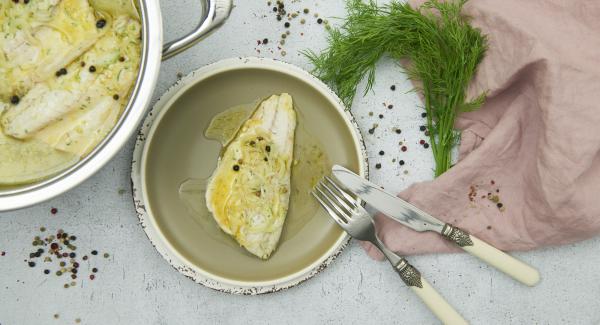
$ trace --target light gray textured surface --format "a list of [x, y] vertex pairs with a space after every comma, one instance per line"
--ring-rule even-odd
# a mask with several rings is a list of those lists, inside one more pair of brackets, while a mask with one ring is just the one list
[[[371, 261], [355, 242], [325, 271], [298, 287], [279, 293], [254, 297], [225, 295], [200, 286], [177, 273], [155, 251], [138, 225], [131, 199], [129, 173], [132, 141], [114, 160], [92, 179], [61, 197], [33, 208], [0, 215], [0, 250], [7, 254], [0, 257], [0, 325], [40, 324], [74, 324], [76, 318], [81, 318], [83, 324], [173, 324], [230, 323], [258, 324], [269, 323], [380, 323], [435, 324], [436, 320], [387, 265]], [[577, 244], [516, 255], [540, 269], [543, 279], [536, 288], [524, 287], [464, 254], [418, 256], [410, 259], [451, 303], [473, 324], [593, 324], [600, 323], [600, 285], [597, 273], [600, 262], [600, 237]], [[384, 167], [380, 170], [372, 169], [373, 180], [397, 192], [412, 183], [432, 178], [430, 152], [417, 146], [421, 121], [416, 95], [407, 92], [411, 87], [393, 62], [381, 62], [375, 92], [357, 100], [352, 108], [365, 134], [372, 167], [379, 161]], [[231, 18], [224, 27], [190, 50], [163, 64], [155, 98], [176, 80], [178, 71], [185, 74], [203, 65], [231, 56], [256, 56], [256, 40], [267, 37], [270, 41], [266, 48], [276, 49], [275, 41], [284, 29], [266, 6], [266, 0], [238, 0]], [[75, 288], [63, 289], [64, 279], [44, 275], [41, 267], [29, 268], [24, 261], [31, 249], [31, 240], [41, 225], [52, 231], [61, 228], [78, 235], [78, 252], [96, 249], [112, 253], [109, 259], [97, 259], [100, 270], [96, 281], [83, 281]], [[303, 27], [294, 21], [285, 49], [287, 56], [261, 48], [261, 56], [280, 58], [308, 69], [309, 65], [297, 51], [308, 47], [316, 49], [325, 46], [325, 30], [311, 14]], [[194, 24], [197, 3], [192, 0], [169, 0], [162, 3], [167, 40], [183, 32]], [[323, 16], [344, 16], [343, 0], [292, 1], [287, 7], [301, 10], [306, 7]], [[408, 139], [409, 151], [400, 155], [398, 141]], [[381, 124], [373, 137], [366, 132], [375, 123]], [[394, 157], [406, 160], [405, 168], [391, 162]], [[403, 130], [402, 137], [390, 131], [395, 125]], [[393, 103], [394, 110], [384, 109], [382, 102]], [[50, 214], [51, 206], [60, 210], [56, 216]], [[389, 90], [391, 83], [399, 87], [394, 93]], [[387, 154], [380, 158], [378, 150], [384, 150]], [[61, 316], [57, 321], [52, 316], [57, 313]], [[381, 120], [376, 116], [381, 113], [386, 116]], [[89, 272], [84, 264], [82, 271]]]

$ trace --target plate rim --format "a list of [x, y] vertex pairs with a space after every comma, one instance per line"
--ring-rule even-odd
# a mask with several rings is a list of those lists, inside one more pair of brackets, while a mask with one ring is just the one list
[[365, 143], [355, 118], [350, 111], [330, 88], [310, 73], [292, 64], [274, 59], [253, 57], [239, 57], [220, 60], [203, 66], [176, 81], [156, 102], [147, 115], [137, 135], [133, 155], [131, 170], [131, 183], [135, 210], [141, 227], [153, 246], [166, 261], [180, 273], [200, 284], [212, 289], [227, 293], [252, 295], [276, 292], [295, 286], [313, 277], [327, 267], [344, 250], [351, 238], [344, 232], [326, 252], [307, 267], [284, 277], [269, 281], [241, 281], [225, 278], [209, 272], [193, 264], [178, 252], [169, 242], [155, 222], [150, 206], [146, 204], [147, 193], [145, 183], [142, 177], [145, 171], [147, 150], [152, 138], [156, 129], [163, 117], [177, 99], [197, 83], [212, 76], [229, 71], [254, 68], [274, 71], [292, 76], [306, 83], [324, 95], [334, 106], [343, 119], [352, 135], [359, 157], [359, 170], [362, 175], [368, 178], [368, 158], [366, 151]]

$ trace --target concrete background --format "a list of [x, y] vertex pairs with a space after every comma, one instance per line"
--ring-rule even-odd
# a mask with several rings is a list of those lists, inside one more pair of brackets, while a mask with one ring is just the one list
[[[254, 297], [233, 296], [216, 292], [196, 284], [173, 270], [152, 247], [137, 222], [131, 199], [129, 175], [132, 146], [132, 141], [115, 159], [100, 172], [82, 185], [59, 198], [32, 208], [0, 215], [0, 255], [0, 325], [40, 324], [74, 324], [78, 317], [83, 324], [199, 324], [203, 323], [284, 324], [328, 323], [435, 324], [436, 320], [412, 292], [404, 286], [387, 264], [371, 261], [355, 242], [325, 271], [299, 286], [280, 293]], [[600, 286], [598, 272], [600, 261], [600, 237], [577, 244], [515, 255], [538, 267], [544, 279], [536, 288], [524, 287], [467, 255], [439, 255], [417, 256], [410, 259], [451, 303], [474, 324], [600, 324]], [[318, 49], [325, 46], [325, 30], [311, 14], [317, 12], [321, 17], [344, 16], [343, 0], [322, 0], [286, 1], [289, 9], [310, 9], [311, 15], [301, 29], [298, 19], [293, 22], [283, 56], [276, 49], [276, 41], [284, 30], [282, 22], [277, 22], [266, 0], [238, 0], [232, 15], [224, 27], [190, 50], [163, 64], [155, 99], [176, 81], [177, 73], [185, 74], [203, 65], [231, 56], [262, 56], [279, 58], [308, 69], [310, 65], [297, 51], [306, 48]], [[380, 64], [375, 91], [357, 100], [353, 108], [364, 134], [375, 123], [381, 124], [375, 136], [366, 136], [372, 167], [380, 161], [383, 169], [372, 169], [372, 178], [387, 188], [398, 191], [415, 182], [432, 178], [432, 159], [429, 151], [412, 146], [408, 153], [399, 154], [398, 136], [390, 130], [396, 125], [403, 130], [402, 138], [412, 143], [419, 140], [420, 112], [416, 95], [408, 92], [410, 86], [399, 68], [390, 60]], [[29, 268], [24, 261], [31, 250], [31, 241], [41, 225], [52, 231], [61, 228], [78, 236], [78, 252], [94, 249], [112, 254], [108, 259], [97, 258], [95, 264], [100, 270], [95, 281], [80, 281], [75, 288], [63, 289], [64, 279], [42, 274], [43, 267]], [[197, 2], [192, 0], [169, 0], [162, 3], [165, 25], [165, 39], [171, 39], [191, 28], [199, 15]], [[269, 45], [256, 52], [256, 40], [269, 37]], [[399, 157], [407, 162], [403, 168], [390, 161]], [[393, 103], [394, 110], [384, 109], [382, 102]], [[50, 213], [52, 206], [58, 208], [56, 216]], [[398, 86], [395, 92], [388, 90], [391, 84]], [[383, 158], [378, 155], [379, 149], [387, 152]], [[386, 114], [382, 120], [377, 117], [381, 113]]]

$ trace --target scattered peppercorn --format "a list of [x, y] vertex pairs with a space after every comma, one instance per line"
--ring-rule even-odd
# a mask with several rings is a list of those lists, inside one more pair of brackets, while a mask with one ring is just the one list
[[379, 150], [379, 155], [382, 155], [382, 157], [385, 153], [382, 149], [380, 152]]
[[96, 72], [96, 67], [93, 65], [92, 64], [89, 68], [89, 72], [93, 73]]
[[119, 101], [120, 96], [118, 94], [114, 94], [113, 97], [113, 99], [117, 101], [118, 99]]
[[429, 148], [429, 144], [427, 143], [426, 142], [423, 146], [425, 149]]
[[397, 90], [396, 89], [396, 86], [394, 85], [393, 85], [389, 88], [393, 91]]
[[48, 275], [50, 272], [50, 270], [49, 269], [45, 269], [44, 272], [44, 274]]
[[372, 128], [368, 130], [369, 135], [370, 134], [374, 134], [375, 129], [373, 128]]
[[425, 112], [424, 111], [421, 115], [422, 119], [423, 118], [427, 117], [427, 113]]
[[96, 268], [92, 268], [92, 272], [95, 273], [99, 272], [98, 271], [98, 269]]
[[99, 253], [95, 250], [94, 250], [92, 251], [91, 252], [92, 255], [96, 255]]
[[323, 23], [323, 19], [319, 18], [318, 17], [317, 22], [318, 24], [322, 24]]
[[426, 126], [423, 125], [419, 127], [420, 131], [426, 131]]
[[289, 22], [285, 22], [284, 26], [285, 28], [289, 28], [290, 27], [290, 23]]
[[306, 8], [303, 10], [304, 14], [308, 14], [309, 13], [309, 9], [307, 8]]
[[265, 148], [266, 151], [269, 152], [271, 151], [271, 148], [268, 144]]
[[401, 129], [397, 129], [394, 131], [398, 134], [401, 134], [402, 130], [401, 132]]
[[262, 43], [266, 45], [266, 43], [267, 45], [269, 41], [266, 37], [265, 39], [263, 39]]
[[379, 114], [379, 118], [382, 119], [383, 119], [384, 115], [383, 114]]
[[501, 203], [497, 203], [497, 207], [500, 208], [504, 207], [503, 206], [503, 204]]
[[120, 62], [124, 62], [126, 60], [125, 57], [121, 56], [119, 59]]
[[99, 19], [96, 23], [96, 27], [100, 29], [105, 27], [106, 23], [106, 20], [102, 18], [103, 19]]
[[35, 262], [31, 261], [28, 262], [29, 267], [33, 267], [31, 268], [35, 267], [36, 263], [35, 265]]
[[110, 255], [108, 253], [104, 253], [103, 256], [104, 258], [108, 258]]
[[12, 96], [11, 96], [10, 100], [11, 104], [16, 105], [20, 102], [20, 100], [19, 96], [15, 95], [14, 95]]
[[380, 168], [382, 167], [380, 163], [378, 163], [374, 166], [378, 169], [382, 169]]
[[401, 166], [405, 164], [405, 161], [404, 160], [400, 160], [399, 162], [399, 166], [400, 164]]
[[392, 109], [393, 107], [392, 103], [391, 105], [390, 103], [387, 107], [388, 109]]
[[77, 255], [73, 252], [72, 251], [69, 255], [70, 258], [75, 258], [76, 256]]
[[233, 170], [237, 172], [237, 171], [241, 170], [240, 169], [239, 165], [234, 165], [233, 168]]

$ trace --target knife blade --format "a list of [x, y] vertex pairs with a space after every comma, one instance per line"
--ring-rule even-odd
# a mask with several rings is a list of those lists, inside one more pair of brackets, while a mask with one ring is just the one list
[[344, 167], [335, 164], [332, 169], [332, 174], [344, 187], [353, 192], [367, 203], [383, 213], [404, 225], [418, 232], [431, 231], [442, 233], [445, 223], [421, 210], [407, 202], [385, 191], [379, 186], [368, 181]]

